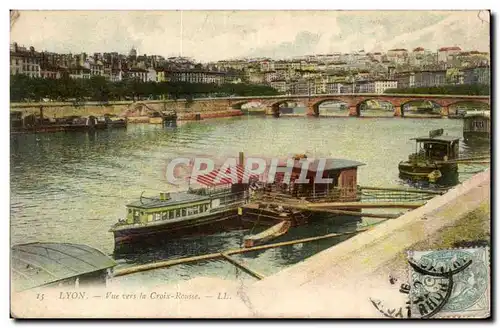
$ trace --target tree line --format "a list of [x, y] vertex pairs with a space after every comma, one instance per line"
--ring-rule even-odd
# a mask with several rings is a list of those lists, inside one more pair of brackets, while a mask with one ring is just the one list
[[111, 82], [100, 76], [94, 76], [89, 79], [72, 79], [68, 77], [57, 79], [34, 78], [24, 75], [11, 75], [10, 84], [10, 98], [12, 102], [41, 101], [45, 100], [56, 101], [73, 101], [77, 102], [92, 101], [102, 101], [140, 100], [149, 99], [153, 100], [168, 99], [188, 99], [208, 97], [226, 97], [231, 96], [278, 95], [278, 91], [269, 86], [242, 83], [238, 84], [224, 84], [220, 85], [214, 84], [178, 82], [145, 82], [135, 79], [127, 79], [117, 82]]
[[485, 84], [473, 84], [471, 85], [449, 85], [429, 87], [398, 88], [388, 89], [384, 93], [395, 94], [434, 94], [467, 95], [490, 95], [490, 86]]

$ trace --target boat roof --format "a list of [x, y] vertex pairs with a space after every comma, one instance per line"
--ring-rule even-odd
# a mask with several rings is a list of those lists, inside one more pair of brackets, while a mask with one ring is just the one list
[[489, 119], [490, 119], [490, 111], [469, 111], [465, 114], [464, 118], [483, 117]]
[[11, 270], [14, 283], [14, 288], [19, 291], [33, 288], [89, 273], [107, 269], [115, 266], [116, 264], [112, 259], [100, 251], [87, 245], [66, 243], [38, 243], [18, 244], [11, 247]]
[[416, 140], [416, 142], [433, 142], [433, 141], [437, 142], [441, 142], [452, 143], [452, 142], [460, 140], [460, 138], [455, 136], [450, 136], [444, 135], [446, 136], [440, 136], [432, 137], [426, 136], [414, 138], [410, 139], [412, 140]]
[[[336, 170], [343, 169], [352, 168], [364, 165], [367, 165], [364, 163], [352, 160], [345, 159], [331, 158], [327, 158], [323, 170]], [[309, 164], [308, 171], [316, 172], [320, 163], [320, 160], [311, 158], [311, 163]], [[287, 160], [285, 159], [280, 161], [278, 165], [281, 167], [287, 167]], [[301, 168], [302, 165], [300, 161], [295, 161], [294, 166], [296, 168]]]
[[170, 199], [162, 200], [158, 197], [150, 198], [143, 197], [142, 200], [136, 201], [127, 205], [129, 207], [134, 207], [146, 209], [156, 208], [182, 204], [201, 201], [210, 199], [210, 197], [187, 192], [186, 190], [181, 192], [176, 192], [170, 193], [169, 198]]

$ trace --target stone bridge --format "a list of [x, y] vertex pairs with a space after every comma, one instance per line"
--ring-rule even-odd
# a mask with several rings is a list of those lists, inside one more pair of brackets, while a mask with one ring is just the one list
[[221, 112], [229, 110], [241, 110], [242, 106], [249, 103], [259, 103], [266, 108], [267, 114], [274, 114], [279, 112], [279, 105], [289, 102], [299, 102], [303, 104], [307, 107], [307, 115], [312, 116], [319, 116], [319, 106], [323, 103], [331, 101], [338, 101], [348, 104], [348, 116], [360, 116], [361, 105], [368, 101], [373, 100], [388, 102], [394, 106], [394, 116], [404, 116], [403, 106], [411, 101], [429, 101], [440, 106], [442, 115], [446, 117], [449, 113], [449, 107], [466, 102], [471, 102], [482, 103], [490, 105], [490, 96], [484, 96], [451, 95], [395, 94], [332, 94], [330, 95], [293, 95], [241, 97], [217, 98], [201, 98], [190, 100], [147, 101], [133, 106], [141, 106], [146, 103], [150, 109], [155, 109], [159, 111], [167, 109], [171, 110], [175, 110], [179, 113], [188, 112], [211, 112], [209, 111]]
[[347, 104], [348, 116], [360, 116], [361, 110], [361, 105], [370, 100], [382, 101], [391, 103], [394, 108], [394, 116], [404, 116], [403, 106], [411, 101], [429, 101], [440, 106], [442, 115], [446, 117], [449, 113], [449, 107], [465, 102], [475, 102], [490, 105], [490, 96], [482, 96], [453, 95], [391, 94], [335, 94], [323, 95], [292, 95], [214, 98], [197, 98], [190, 100], [181, 99], [177, 100], [144, 101], [136, 102], [127, 101], [110, 103], [105, 106], [95, 103], [87, 103], [81, 107], [75, 107], [70, 103], [27, 103], [11, 104], [11, 110], [21, 110], [23, 115], [39, 113], [41, 105], [49, 117], [67, 115], [101, 115], [105, 113], [111, 113], [126, 116], [143, 115], [154, 112], [175, 111], [179, 114], [188, 113], [221, 113], [240, 110], [245, 103], [257, 102], [264, 106], [268, 114], [274, 114], [279, 113], [280, 105], [289, 102], [299, 102], [307, 106], [307, 115], [314, 116], [319, 116], [319, 106], [323, 103], [330, 101], [338, 101]]
[[250, 102], [258, 102], [267, 107], [268, 114], [277, 113], [281, 104], [288, 102], [300, 102], [307, 107], [307, 115], [314, 116], [319, 116], [319, 106], [323, 103], [331, 101], [339, 101], [347, 104], [349, 113], [349, 116], [360, 116], [361, 105], [368, 101], [373, 100], [388, 102], [394, 106], [394, 116], [404, 116], [403, 108], [405, 104], [414, 101], [429, 101], [440, 106], [442, 115], [446, 117], [449, 113], [449, 107], [466, 102], [472, 102], [490, 104], [490, 96], [484, 96], [448, 95], [426, 95], [418, 94], [414, 95], [404, 94], [333, 94], [331, 95], [319, 95], [303, 96], [299, 95], [264, 97], [244, 97], [220, 99], [214, 99], [213, 101], [223, 102], [227, 101], [229, 106], [235, 109], [241, 109], [241, 106]]

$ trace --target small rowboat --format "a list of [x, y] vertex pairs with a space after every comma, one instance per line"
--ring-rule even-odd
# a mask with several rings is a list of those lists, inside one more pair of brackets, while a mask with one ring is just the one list
[[269, 241], [285, 234], [289, 229], [292, 223], [288, 220], [285, 220], [265, 230], [258, 234], [245, 237], [244, 242], [244, 248], [250, 247], [257, 246], [255, 245], [263, 244]]

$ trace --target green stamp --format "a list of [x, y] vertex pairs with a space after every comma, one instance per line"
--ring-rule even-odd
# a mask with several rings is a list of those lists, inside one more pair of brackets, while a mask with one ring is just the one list
[[466, 318], [482, 318], [490, 316], [490, 279], [489, 248], [472, 248], [430, 251], [408, 251], [408, 260], [410, 264], [409, 274], [410, 290], [409, 294], [411, 317], [416, 318], [447, 318], [451, 317]]

